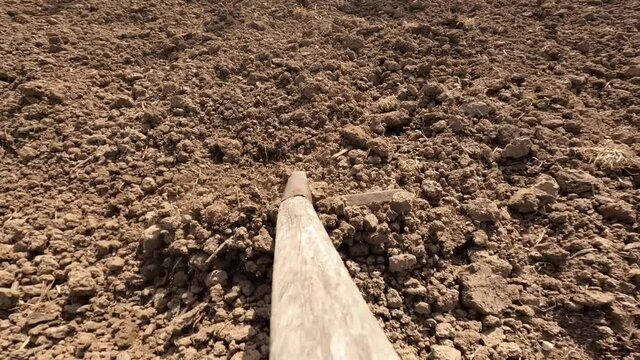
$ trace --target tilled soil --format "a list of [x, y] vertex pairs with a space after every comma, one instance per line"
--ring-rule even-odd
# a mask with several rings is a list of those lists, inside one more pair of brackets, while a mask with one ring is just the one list
[[[640, 223], [640, 1], [516, 1], [336, 0], [326, 1], [124, 1], [0, 0], [0, 352], [5, 359], [142, 359], [157, 358], [267, 359], [268, 355], [271, 270], [278, 200], [289, 172], [304, 169], [312, 181], [316, 209], [368, 304], [403, 359], [640, 359]], [[348, 206], [337, 196], [393, 188], [408, 190], [416, 197], [406, 202]]]

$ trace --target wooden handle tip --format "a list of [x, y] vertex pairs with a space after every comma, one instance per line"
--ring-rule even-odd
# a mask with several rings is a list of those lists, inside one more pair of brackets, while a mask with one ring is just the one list
[[289, 178], [283, 194], [283, 200], [296, 196], [302, 196], [312, 202], [312, 197], [311, 192], [308, 185], [308, 181], [306, 175], [304, 171], [293, 171]]

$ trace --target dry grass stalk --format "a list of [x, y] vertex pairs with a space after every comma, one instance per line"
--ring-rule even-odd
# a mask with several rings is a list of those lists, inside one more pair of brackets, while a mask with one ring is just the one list
[[458, 20], [458, 25], [463, 28], [461, 29], [467, 30], [471, 30], [477, 27], [477, 21], [473, 18], [472, 18], [463, 17]]
[[400, 101], [394, 96], [389, 96], [379, 99], [374, 105], [374, 110], [378, 113], [384, 113], [394, 111], [400, 108]]
[[311, 16], [310, 12], [307, 8], [303, 7], [296, 7], [293, 11], [292, 13], [293, 17], [299, 20], [306, 20], [310, 18]]
[[596, 147], [590, 147], [576, 148], [575, 151], [586, 159], [591, 164], [597, 168], [602, 170], [617, 171], [625, 169], [638, 168], [640, 164], [636, 155], [629, 149], [625, 146], [611, 143]]

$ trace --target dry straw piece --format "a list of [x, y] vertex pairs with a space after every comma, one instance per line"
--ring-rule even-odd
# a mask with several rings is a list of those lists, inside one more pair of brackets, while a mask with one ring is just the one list
[[640, 161], [631, 149], [624, 145], [610, 142], [598, 147], [590, 147], [572, 148], [575, 152], [583, 157], [597, 168], [602, 170], [617, 171], [625, 169], [632, 169], [640, 167]]
[[375, 112], [380, 113], [384, 113], [393, 111], [399, 109], [400, 105], [400, 101], [394, 96], [388, 96], [390, 97], [385, 97], [380, 99], [374, 104], [374, 108]]

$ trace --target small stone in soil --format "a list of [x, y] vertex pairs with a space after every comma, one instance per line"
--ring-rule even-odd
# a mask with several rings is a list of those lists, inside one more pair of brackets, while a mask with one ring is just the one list
[[66, 338], [70, 330], [71, 330], [69, 325], [61, 325], [59, 326], [49, 327], [43, 331], [43, 335], [49, 338], [56, 339], [60, 340]]
[[436, 327], [435, 331], [436, 337], [441, 338], [445, 338], [449, 339], [453, 338], [455, 334], [455, 330], [453, 326], [449, 323], [439, 323]]
[[488, 237], [485, 231], [481, 230], [476, 230], [472, 235], [472, 240], [474, 245], [479, 246], [487, 246], [488, 242]]
[[208, 287], [212, 287], [219, 284], [222, 285], [226, 284], [226, 283], [228, 279], [228, 274], [224, 271], [225, 270], [215, 269], [205, 277], [205, 285]]
[[486, 330], [492, 328], [494, 328], [501, 325], [501, 319], [496, 316], [492, 315], [488, 315], [482, 320], [483, 325], [483, 329]]
[[501, 216], [500, 211], [497, 206], [494, 202], [488, 199], [484, 198], [478, 198], [478, 199], [470, 201], [464, 206], [465, 210], [467, 214], [472, 220], [480, 222], [497, 222]]
[[606, 219], [626, 223], [633, 224], [636, 220], [636, 212], [633, 206], [626, 202], [619, 200], [621, 201], [608, 201], [603, 205], [596, 210]]
[[226, 222], [229, 212], [229, 208], [225, 203], [221, 202], [216, 202], [204, 209], [204, 213], [207, 223], [214, 225], [224, 224]]
[[590, 192], [598, 188], [599, 182], [595, 177], [581, 170], [569, 169], [562, 169], [556, 174], [555, 178], [561, 190], [565, 193], [573, 193], [578, 194], [586, 192]]
[[230, 325], [226, 323], [218, 323], [219, 326], [217, 330], [220, 337], [228, 341], [234, 341], [238, 342], [241, 341], [245, 341], [256, 335], [256, 330], [252, 326], [248, 325]]
[[20, 294], [17, 290], [9, 288], [0, 288], [0, 310], [7, 310], [11, 309], [16, 306], [20, 296]]
[[93, 296], [96, 291], [96, 283], [89, 272], [84, 270], [71, 270], [68, 275], [68, 284], [71, 296]]
[[132, 322], [127, 320], [120, 324], [117, 329], [114, 338], [114, 342], [116, 346], [120, 349], [125, 349], [130, 347], [136, 342], [137, 336], [139, 332], [137, 325]]
[[511, 141], [502, 151], [501, 156], [504, 159], [512, 158], [513, 159], [518, 159], [523, 157], [529, 154], [531, 150], [533, 144], [529, 138], [518, 138]]
[[33, 159], [37, 157], [38, 153], [36, 150], [31, 147], [27, 146], [24, 146], [17, 151], [18, 156], [24, 161], [28, 161]]
[[370, 151], [374, 155], [378, 155], [382, 158], [387, 158], [392, 154], [393, 150], [392, 146], [388, 143], [386, 139], [382, 138], [375, 138], [367, 142], [366, 146]]
[[260, 228], [259, 234], [254, 237], [253, 242], [253, 248], [258, 251], [268, 253], [273, 253], [273, 248], [274, 242], [272, 237], [269, 233], [266, 228]]
[[393, 194], [390, 206], [393, 211], [399, 214], [405, 214], [411, 212], [412, 208], [412, 203], [414, 196], [412, 193], [405, 191], [401, 191]]
[[431, 345], [431, 351], [429, 355], [429, 360], [461, 360], [462, 356], [460, 351], [452, 347], [439, 345]]
[[27, 318], [25, 323], [29, 326], [33, 326], [42, 323], [52, 321], [58, 318], [60, 314], [61, 310], [60, 306], [54, 303], [48, 302], [50, 303], [41, 303], [35, 307]]
[[513, 342], [502, 342], [497, 346], [496, 350], [501, 357], [504, 358], [510, 359], [512, 358], [517, 359], [522, 357], [522, 351], [519, 345]]
[[146, 177], [142, 179], [140, 186], [141, 190], [146, 194], [148, 194], [152, 193], [157, 189], [157, 185], [155, 180], [151, 177]]
[[114, 272], [119, 271], [123, 268], [125, 264], [125, 260], [120, 257], [116, 256], [116, 257], [111, 258], [106, 261], [106, 265], [108, 270]]
[[376, 123], [381, 123], [385, 125], [387, 129], [392, 128], [396, 128], [406, 126], [411, 123], [411, 117], [403, 111], [394, 111], [386, 113], [371, 115], [366, 120]]
[[116, 357], [116, 360], [130, 360], [131, 358], [129, 354], [127, 352], [123, 351], [121, 353], [120, 351]]
[[417, 264], [417, 260], [415, 256], [411, 254], [400, 254], [398, 255], [394, 255], [389, 258], [389, 270], [393, 272], [403, 272], [409, 270]]
[[370, 214], [365, 215], [363, 222], [366, 231], [375, 231], [378, 225], [378, 221], [377, 217], [373, 214], [369, 213]]
[[483, 332], [482, 336], [483, 342], [486, 346], [493, 347], [501, 343], [504, 339], [505, 338], [503, 329], [499, 327], [494, 328]]
[[430, 307], [428, 303], [424, 302], [417, 302], [414, 307], [415, 311], [419, 314], [427, 315], [431, 313]]
[[91, 346], [91, 345], [95, 340], [95, 336], [91, 333], [84, 332], [77, 334], [75, 337], [77, 343], [81, 348], [85, 348]]
[[129, 96], [123, 95], [118, 95], [112, 102], [110, 106], [110, 107], [114, 109], [117, 108], [129, 108], [134, 106], [135, 105], [133, 101]]
[[640, 76], [640, 65], [633, 65], [635, 66], [630, 66], [625, 72], [625, 76], [628, 77], [636, 77]]
[[554, 344], [548, 341], [542, 341], [541, 346], [543, 351], [548, 352], [554, 350], [555, 346]]
[[154, 251], [159, 248], [162, 242], [161, 233], [162, 229], [158, 225], [153, 225], [144, 230], [141, 240], [144, 253], [150, 253]]
[[588, 290], [579, 294], [573, 295], [572, 299], [575, 303], [579, 304], [588, 308], [598, 308], [607, 305], [611, 304], [615, 299], [614, 295], [607, 293], [595, 290]]
[[511, 285], [501, 276], [495, 275], [484, 270], [474, 274], [468, 275], [462, 277], [462, 301], [464, 305], [472, 308], [481, 313], [486, 314], [497, 315], [501, 313], [511, 305], [512, 299], [516, 294], [516, 289]]
[[216, 154], [222, 154], [222, 161], [228, 163], [234, 163], [239, 161], [242, 154], [242, 144], [240, 141], [228, 138], [219, 138], [212, 147], [212, 151]]
[[0, 287], [10, 287], [13, 282], [14, 282], [15, 278], [14, 274], [5, 270], [0, 270]]
[[349, 145], [359, 148], [364, 148], [371, 139], [371, 136], [362, 127], [354, 125], [348, 125], [341, 130], [341, 135], [344, 142]]
[[633, 282], [634, 283], [636, 287], [640, 288], [640, 269], [636, 268], [637, 269], [632, 269], [629, 274], [629, 280]]
[[443, 131], [447, 128], [448, 124], [449, 123], [445, 120], [440, 120], [433, 124], [432, 124], [430, 128], [433, 132], [438, 133]]
[[390, 308], [398, 308], [402, 307], [403, 300], [397, 290], [393, 289], [390, 289], [387, 293], [386, 297], [387, 299], [387, 303]]
[[540, 203], [538, 195], [539, 191], [535, 189], [520, 189], [514, 193], [508, 201], [508, 205], [510, 209], [514, 210], [521, 213], [531, 213], [537, 211], [540, 206]]
[[413, 198], [412, 194], [404, 190], [398, 189], [388, 190], [376, 192], [372, 192], [348, 195], [344, 196], [344, 206], [366, 206], [372, 208], [376, 208], [385, 203], [392, 203], [390, 202], [399, 203], [395, 206], [405, 206], [405, 203], [400, 204], [398, 199], [403, 198]]
[[470, 102], [464, 103], [461, 107], [464, 113], [471, 117], [486, 117], [492, 110], [490, 106], [485, 103], [481, 101], [474, 101]]

